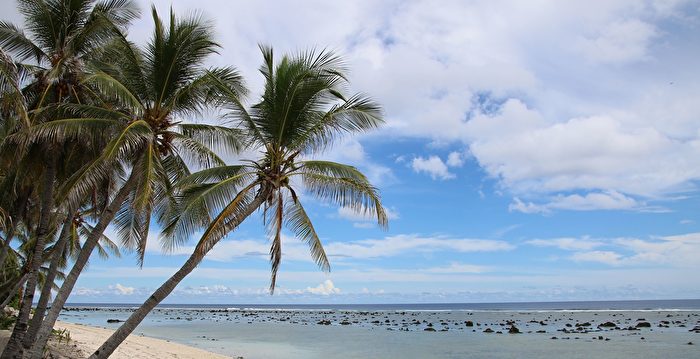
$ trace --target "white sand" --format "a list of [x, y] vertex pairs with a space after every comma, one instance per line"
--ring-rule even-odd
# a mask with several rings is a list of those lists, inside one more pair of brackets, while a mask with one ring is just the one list
[[[196, 359], [222, 359], [230, 357], [172, 342], [153, 338], [130, 335], [118, 348], [110, 358], [117, 359], [140, 359], [163, 358]], [[73, 359], [86, 358], [104, 342], [113, 331], [111, 330], [58, 321], [54, 327], [60, 330], [65, 328], [70, 334], [71, 342], [59, 344], [52, 341], [52, 352], [56, 357]], [[4, 348], [5, 343], [9, 335], [10, 331], [2, 331], [0, 349]]]

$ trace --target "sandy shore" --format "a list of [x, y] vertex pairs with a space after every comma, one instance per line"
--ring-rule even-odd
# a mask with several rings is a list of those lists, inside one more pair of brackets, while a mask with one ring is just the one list
[[[200, 349], [160, 339], [131, 335], [120, 346], [110, 358], [117, 359], [146, 359], [155, 358], [206, 359], [222, 359], [231, 357], [213, 353]], [[54, 356], [59, 358], [74, 359], [86, 358], [96, 350], [112, 332], [112, 330], [64, 322], [56, 322], [55, 329], [66, 329], [70, 334], [71, 340], [67, 344], [64, 340], [61, 344], [54, 341], [50, 343]], [[9, 331], [0, 331], [0, 349], [4, 348], [10, 333]]]

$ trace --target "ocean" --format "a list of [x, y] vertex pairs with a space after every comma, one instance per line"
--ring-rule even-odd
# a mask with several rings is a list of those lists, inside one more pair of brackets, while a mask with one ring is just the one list
[[[177, 304], [160, 306], [147, 317], [134, 333], [178, 342], [234, 357], [242, 356], [247, 359], [278, 358], [302, 359], [395, 358], [619, 358], [633, 357], [654, 358], [700, 358], [700, 299], [683, 300], [490, 303], [377, 304], [292, 304], [276, 305], [264, 304], [197, 305]], [[68, 304], [59, 320], [114, 329], [120, 324], [107, 323], [108, 319], [125, 320], [137, 304]]]

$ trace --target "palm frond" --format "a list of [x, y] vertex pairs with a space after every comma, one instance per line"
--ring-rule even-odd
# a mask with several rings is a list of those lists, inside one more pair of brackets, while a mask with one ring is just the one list
[[[235, 200], [238, 194], [238, 189], [242, 187], [252, 179], [253, 175], [242, 166], [226, 166], [201, 171], [193, 174], [179, 183], [179, 187], [183, 188], [177, 205], [165, 212], [159, 222], [164, 223], [161, 241], [165, 249], [171, 250], [184, 243], [195, 231], [208, 225], [214, 215], [224, 209], [227, 205]], [[212, 180], [216, 182], [206, 183]]]
[[225, 164], [224, 160], [222, 159], [207, 146], [185, 135], [173, 132], [166, 132], [172, 137], [173, 145], [176, 147], [178, 155], [182, 156], [184, 160], [190, 163], [201, 167], [224, 166]]
[[99, 90], [101, 94], [124, 107], [129, 108], [135, 117], [139, 117], [142, 113], [145, 107], [138, 97], [133, 94], [130, 89], [125, 86], [124, 82], [118, 80], [106, 73], [101, 71], [97, 71], [83, 78], [83, 84], [94, 86]]
[[4, 21], [0, 21], [0, 47], [16, 55], [18, 61], [23, 61], [29, 58], [33, 58], [37, 63], [41, 63], [45, 59], [49, 57], [25, 35], [24, 32], [12, 24]]
[[202, 144], [212, 150], [221, 151], [225, 153], [232, 154], [237, 153], [244, 148], [245, 139], [244, 132], [239, 129], [213, 125], [203, 124], [180, 124], [179, 126], [183, 135], [188, 137]]
[[240, 225], [240, 223], [258, 208], [265, 200], [266, 195], [260, 194], [254, 195], [253, 190], [259, 183], [252, 183], [241, 190], [236, 196], [210, 223], [202, 235], [195, 248], [194, 253], [203, 258], [209, 250], [225, 236]]
[[[356, 94], [347, 100], [343, 100], [341, 104], [335, 105], [328, 111], [324, 113], [318, 113], [314, 116], [310, 117], [310, 125], [303, 134], [297, 137], [296, 141], [289, 146], [296, 148], [308, 153], [318, 152], [326, 150], [332, 139], [347, 134], [361, 132], [365, 132], [379, 127], [383, 123], [381, 106], [368, 97], [361, 94]], [[333, 94], [340, 100], [342, 95], [338, 94]]]
[[341, 207], [347, 207], [358, 213], [366, 215], [376, 216], [378, 224], [381, 228], [386, 228], [388, 224], [388, 220], [386, 212], [381, 203], [377, 189], [370, 185], [368, 182], [359, 180], [355, 178], [340, 177], [336, 177], [314, 173], [301, 173], [302, 179], [307, 190], [314, 195], [324, 200], [327, 200]]
[[290, 230], [294, 233], [297, 238], [306, 243], [309, 247], [311, 256], [315, 263], [324, 271], [330, 271], [330, 264], [323, 248], [322, 243], [311, 221], [301, 203], [297, 200], [287, 202], [285, 223]]
[[276, 196], [273, 200], [273, 210], [271, 211], [273, 218], [267, 223], [270, 223], [270, 231], [272, 236], [270, 249], [271, 277], [270, 285], [269, 289], [271, 294], [273, 294], [276, 285], [277, 273], [281, 262], [282, 254], [282, 241], [281, 234], [284, 216], [284, 207], [283, 194], [281, 191], [277, 191]]

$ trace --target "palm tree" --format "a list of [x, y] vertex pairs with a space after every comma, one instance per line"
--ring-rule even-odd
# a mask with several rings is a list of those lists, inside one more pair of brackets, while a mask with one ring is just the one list
[[[0, 49], [0, 143], [21, 124], [26, 125], [28, 121], [28, 116], [26, 106], [26, 99], [22, 93], [20, 84], [23, 80], [25, 73], [6, 52]], [[0, 229], [5, 235], [0, 252], [0, 266], [4, 263], [9, 251], [9, 246], [14, 236], [15, 227], [19, 216], [26, 204], [29, 188], [17, 191], [15, 177], [16, 171], [10, 170], [9, 165], [6, 161], [0, 161], [0, 188], [4, 194], [3, 198], [0, 202]]]
[[238, 74], [233, 69], [220, 69], [208, 70], [202, 65], [206, 57], [216, 52], [219, 46], [213, 41], [212, 27], [198, 16], [176, 18], [171, 10], [168, 27], [164, 24], [154, 7], [152, 11], [155, 28], [152, 39], [145, 48], [138, 47], [122, 36], [116, 39], [97, 56], [92, 74], [83, 79], [85, 83], [99, 89], [106, 99], [102, 106], [71, 105], [62, 107], [81, 116], [47, 124], [39, 131], [42, 137], [60, 136], [74, 138], [97, 128], [113, 134], [99, 158], [84, 167], [66, 181], [68, 203], [77, 203], [102, 182], [121, 171], [126, 177], [113, 199], [105, 208], [83, 246], [71, 270], [54, 299], [31, 350], [31, 358], [40, 358], [51, 329], [100, 237], [113, 220], [124, 245], [137, 251], [139, 264], [143, 262], [152, 212], [160, 213], [174, 201], [172, 190], [173, 183], [191, 174], [187, 164], [203, 168], [225, 164], [210, 148], [218, 146], [237, 148], [239, 131], [224, 127], [202, 124], [180, 123], [181, 116], [199, 114], [212, 94], [213, 79], [242, 90]]
[[222, 166], [198, 172], [179, 182], [184, 187], [182, 205], [168, 213], [169, 223], [163, 234], [175, 245], [187, 238], [204, 223], [209, 223], [194, 251], [182, 267], [148, 298], [130, 317], [90, 358], [107, 358], [155, 306], [163, 300], [202, 260], [218, 241], [233, 230], [251, 214], [261, 208], [272, 237], [270, 256], [272, 270], [270, 290], [274, 290], [277, 272], [282, 255], [281, 232], [284, 223], [301, 240], [309, 245], [312, 258], [324, 270], [331, 269], [319, 238], [298, 197], [297, 178], [306, 190], [324, 200], [359, 211], [375, 215], [381, 226], [386, 226], [387, 218], [376, 190], [358, 170], [350, 166], [327, 161], [301, 160], [326, 149], [338, 135], [367, 131], [381, 124], [380, 107], [364, 95], [345, 96], [341, 93], [347, 83], [342, 62], [330, 52], [307, 52], [291, 57], [285, 56], [278, 64], [274, 65], [272, 48], [261, 47], [264, 59], [261, 71], [265, 77], [265, 88], [261, 101], [246, 112], [236, 91], [223, 83], [219, 83], [222, 99], [231, 111], [230, 118], [238, 123], [248, 138], [247, 145], [260, 148], [263, 154], [256, 161], [245, 161], [243, 165]]
[[[94, 228], [86, 221], [85, 216], [98, 211], [94, 208], [89, 208], [84, 211], [76, 211], [66, 216], [60, 233], [56, 241], [46, 249], [51, 253], [50, 264], [41, 291], [40, 299], [37, 304], [29, 327], [23, 339], [23, 346], [28, 349], [33, 344], [45, 314], [51, 295], [52, 290], [58, 289], [55, 284], [56, 276], [60, 275], [59, 269], [65, 269], [68, 263], [71, 258], [75, 259], [78, 255], [82, 245], [82, 241], [87, 238]], [[109, 238], [103, 235], [96, 246], [97, 251], [100, 258], [105, 259], [111, 256], [120, 257], [121, 255], [118, 245]], [[66, 278], [63, 274], [61, 279]]]
[[[20, 62], [31, 58], [37, 63], [33, 67], [34, 80], [24, 91], [28, 99], [29, 108], [35, 110], [28, 124], [53, 120], [39, 112], [45, 105], [70, 102], [79, 102], [86, 96], [81, 92], [80, 79], [85, 58], [104, 43], [119, 27], [127, 24], [139, 14], [131, 0], [25, 0], [19, 2], [18, 8], [32, 37], [27, 37], [21, 29], [7, 22], [0, 22], [0, 47], [16, 56], [16, 60]], [[54, 206], [54, 193], [57, 161], [61, 147], [54, 143], [35, 143], [40, 149], [35, 161], [44, 164], [40, 184], [40, 218], [36, 232], [37, 239], [29, 268], [27, 287], [20, 313], [11, 337], [2, 355], [3, 358], [18, 357], [21, 352], [20, 343], [26, 330], [43, 253], [50, 234], [49, 224]]]

